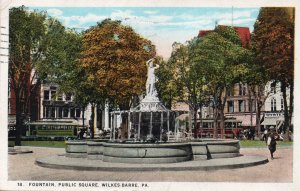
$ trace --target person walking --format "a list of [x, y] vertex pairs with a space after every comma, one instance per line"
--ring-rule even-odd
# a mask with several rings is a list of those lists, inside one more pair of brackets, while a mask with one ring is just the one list
[[268, 135], [267, 144], [270, 151], [272, 161], [274, 158], [274, 156], [273, 155], [276, 150], [276, 133], [274, 127], [270, 127], [270, 134]]
[[268, 132], [267, 127], [264, 131], [263, 138], [263, 142], [264, 140], [267, 146], [267, 144]]

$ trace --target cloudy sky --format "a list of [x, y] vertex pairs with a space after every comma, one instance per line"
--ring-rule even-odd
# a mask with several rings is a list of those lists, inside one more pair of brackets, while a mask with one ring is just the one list
[[196, 36], [200, 30], [213, 29], [216, 23], [224, 25], [231, 25], [249, 27], [251, 32], [253, 30], [253, 26], [259, 12], [259, 8], [235, 8], [230, 7], [226, 8], [206, 8], [202, 7], [198, 8], [193, 7], [179, 8], [169, 8], [165, 7], [161, 8], [157, 7], [139, 7], [135, 8], [125, 7], [93, 7], [89, 8], [53, 7], [30, 7], [33, 9], [40, 11], [46, 11], [51, 16], [58, 18], [66, 27], [73, 28], [79, 31], [84, 30], [107, 18], [110, 18], [114, 20], [121, 20], [123, 24], [132, 26], [135, 31], [144, 37], [150, 39], [156, 46], [158, 54], [165, 58], [169, 57], [172, 49], [171, 46], [175, 41], [183, 43], [188, 40]]

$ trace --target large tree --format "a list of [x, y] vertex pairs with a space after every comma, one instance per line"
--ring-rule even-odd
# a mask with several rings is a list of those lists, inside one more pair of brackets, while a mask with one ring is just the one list
[[214, 116], [215, 120], [214, 131], [214, 137], [216, 137], [217, 131], [216, 131], [218, 118], [220, 121], [221, 135], [223, 138], [224, 132], [224, 109], [226, 102], [227, 95], [227, 91], [233, 87], [235, 83], [239, 82], [247, 70], [245, 65], [246, 63], [245, 57], [249, 54], [248, 50], [242, 47], [239, 37], [233, 28], [229, 27], [217, 27], [214, 31], [208, 34], [198, 41], [195, 46], [197, 50], [195, 54], [195, 59], [200, 67], [204, 68], [204, 77], [207, 82], [207, 87], [209, 90], [211, 95], [211, 99], [214, 109]]
[[47, 81], [57, 83], [63, 87], [67, 87], [66, 82], [71, 78], [70, 76], [75, 75], [72, 65], [76, 62], [76, 54], [79, 53], [81, 39], [72, 31], [66, 30], [64, 26], [57, 20], [49, 17], [46, 13], [42, 12], [29, 11], [26, 7], [22, 6], [23, 7], [13, 8], [10, 11], [9, 23], [10, 21], [9, 32], [10, 49], [9, 68], [9, 76], [11, 80], [11, 90], [15, 93], [16, 101], [16, 145], [20, 145], [22, 129], [24, 127], [24, 123], [30, 116], [30, 101], [41, 84], [42, 82]]
[[[263, 65], [269, 77], [269, 81], [270, 80], [280, 81], [283, 95], [284, 103], [284, 116], [285, 120], [284, 127], [284, 131], [288, 130], [289, 127], [291, 127], [291, 121], [293, 110], [293, 106], [294, 78], [294, 28], [295, 12], [294, 8], [280, 7], [265, 7], [261, 8], [256, 22], [254, 26], [254, 30], [252, 39], [253, 41], [253, 46], [259, 63]], [[287, 101], [287, 88], [291, 89], [290, 90], [289, 107]]]
[[32, 12], [27, 11], [24, 6], [17, 8], [11, 8], [9, 15], [9, 37], [10, 45], [9, 49], [10, 53], [9, 64], [9, 72], [11, 91], [14, 92], [16, 100], [16, 136], [15, 145], [21, 145], [21, 135], [25, 120], [29, 117], [29, 105], [31, 96], [39, 86], [40, 82], [38, 71], [34, 68], [44, 59], [43, 55], [45, 48], [43, 41], [47, 29], [45, 23], [46, 19], [46, 15], [42, 13]]
[[[134, 31], [131, 27], [122, 25], [120, 21], [114, 21], [107, 19], [85, 31], [83, 39], [83, 49], [81, 53], [80, 63], [87, 75], [88, 82], [92, 84], [103, 97], [108, 99], [121, 110], [129, 110], [134, 97], [142, 94], [145, 90], [145, 85], [147, 77], [147, 70], [146, 61], [155, 56], [155, 48], [150, 41], [142, 37]], [[127, 123], [127, 116], [122, 115], [123, 127]]]

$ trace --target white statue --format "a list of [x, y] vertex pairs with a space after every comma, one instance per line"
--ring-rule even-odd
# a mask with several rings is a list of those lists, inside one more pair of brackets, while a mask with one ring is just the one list
[[151, 59], [146, 62], [146, 63], [148, 67], [148, 72], [146, 86], [146, 95], [138, 107], [139, 107], [139, 110], [144, 111], [151, 111], [166, 110], [165, 106], [159, 101], [158, 95], [157, 91], [155, 87], [155, 82], [156, 84], [157, 79], [155, 75], [155, 68], [156, 70], [159, 66], [154, 64], [154, 59]]
[[155, 86], [155, 84], [157, 80], [155, 74], [155, 69], [159, 68], [157, 67], [159, 66], [155, 66], [153, 62], [154, 59], [149, 59], [151, 60], [147, 61], [148, 71], [148, 75], [146, 76], [148, 76], [146, 84], [146, 97], [155, 97], [157, 96], [157, 92]]

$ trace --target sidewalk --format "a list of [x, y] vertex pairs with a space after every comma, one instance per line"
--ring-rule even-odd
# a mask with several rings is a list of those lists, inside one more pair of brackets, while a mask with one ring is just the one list
[[203, 171], [159, 171], [125, 172], [90, 171], [67, 170], [63, 169], [52, 169], [40, 167], [35, 164], [35, 159], [38, 158], [56, 155], [64, 153], [64, 149], [49, 148], [26, 147], [31, 149], [33, 153], [26, 154], [8, 155], [8, 176], [9, 180], [40, 180], [46, 181], [50, 180], [61, 181], [145, 181], [149, 182], [153, 181], [157, 181], [161, 182], [165, 181], [194, 182], [292, 182], [293, 176], [293, 147], [280, 147], [275, 153], [275, 159], [271, 160], [269, 156], [269, 152], [267, 148], [249, 148], [241, 149], [240, 153], [244, 155], [254, 155], [267, 156], [269, 160], [269, 163], [252, 167], [234, 169]]

